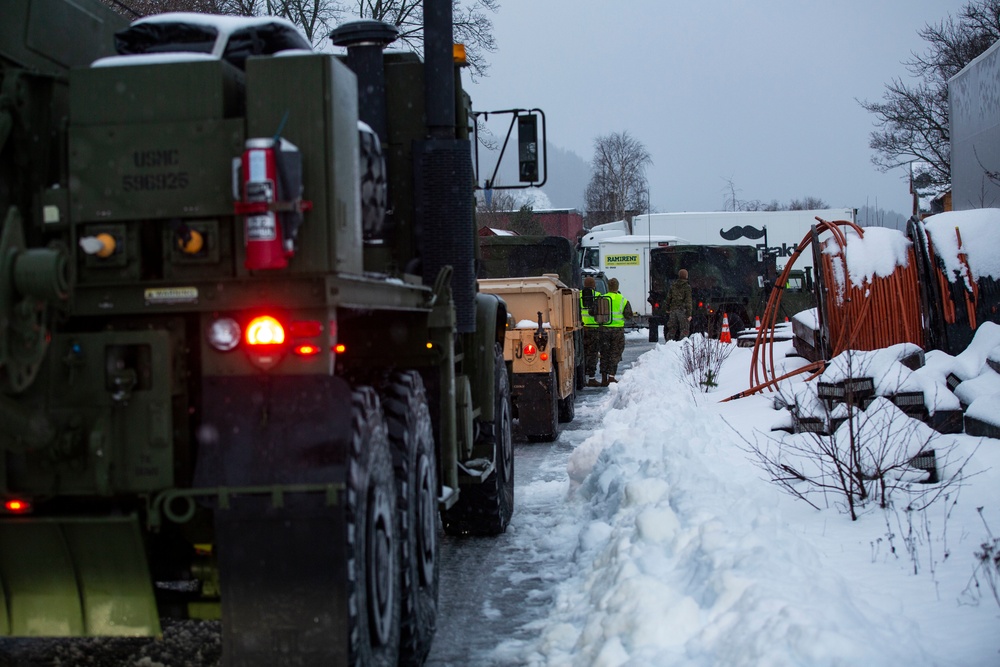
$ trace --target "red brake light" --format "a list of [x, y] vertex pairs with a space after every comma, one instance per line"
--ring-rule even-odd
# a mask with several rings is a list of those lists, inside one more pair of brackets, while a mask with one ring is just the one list
[[533, 355], [537, 353], [537, 349], [535, 345], [529, 343], [524, 346], [523, 351], [524, 355]]
[[278, 345], [284, 343], [285, 339], [285, 333], [283, 327], [275, 318], [268, 316], [260, 316], [252, 320], [246, 328], [246, 340], [248, 344], [252, 346], [265, 345]]
[[303, 356], [313, 356], [319, 353], [320, 349], [317, 345], [309, 344], [299, 344], [294, 347], [293, 351], [296, 355]]
[[338, 354], [343, 354], [346, 350], [346, 346], [341, 343], [336, 345], [333, 348], [334, 352]]
[[31, 511], [31, 503], [26, 500], [13, 498], [5, 501], [4, 506], [7, 512], [18, 514], [27, 513]]

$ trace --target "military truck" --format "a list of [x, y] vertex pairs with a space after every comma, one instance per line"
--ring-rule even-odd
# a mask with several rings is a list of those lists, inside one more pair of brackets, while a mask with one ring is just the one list
[[[599, 286], [606, 291], [606, 279], [601, 272], [590, 269], [581, 269], [577, 249], [569, 239], [558, 236], [513, 235], [509, 236], [480, 236], [480, 266], [477, 274], [479, 278], [501, 278], [537, 276], [554, 272], [566, 286], [578, 289], [583, 288], [583, 274], [595, 276]], [[574, 373], [577, 391], [584, 387], [585, 362], [582, 330], [574, 333], [574, 348], [577, 362]]]
[[671, 285], [681, 268], [688, 269], [693, 309], [690, 329], [692, 333], [702, 333], [717, 339], [722, 329], [724, 315], [728, 315], [728, 324], [734, 338], [737, 332], [753, 324], [764, 308], [769, 290], [776, 280], [774, 255], [761, 254], [755, 247], [749, 246], [682, 245], [678, 246], [654, 248], [650, 251], [650, 291], [648, 299], [651, 309], [649, 328], [649, 342], [657, 342], [660, 327], [666, 325], [669, 314], [664, 303]]
[[571, 422], [575, 415], [577, 355], [575, 338], [582, 329], [579, 290], [567, 287], [555, 273], [534, 277], [479, 279], [481, 292], [500, 296], [507, 305], [509, 318], [505, 336], [504, 355], [510, 379], [512, 407], [517, 429], [530, 440], [549, 441], [557, 439], [560, 423]]
[[317, 54], [289, 22], [166, 14], [126, 25], [96, 0], [7, 0], [0, 28], [0, 544], [0, 636], [158, 635], [166, 614], [222, 617], [224, 665], [419, 664], [427, 654], [434, 631], [438, 588], [438, 532], [493, 535], [505, 531], [514, 505], [510, 394], [503, 354], [508, 309], [501, 298], [477, 291], [470, 100], [460, 87], [460, 50], [453, 50], [450, 1], [425, 2], [425, 57], [382, 50], [397, 37], [394, 27], [370, 21], [342, 25], [331, 37], [348, 55]]

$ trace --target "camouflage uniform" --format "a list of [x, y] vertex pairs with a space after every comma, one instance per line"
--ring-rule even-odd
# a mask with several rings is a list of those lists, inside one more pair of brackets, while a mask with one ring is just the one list
[[597, 371], [600, 349], [601, 328], [589, 311], [588, 305], [585, 304], [585, 291], [588, 300], [601, 296], [594, 288], [596, 284], [593, 277], [588, 276], [584, 281], [584, 289], [580, 293], [581, 311], [581, 319], [584, 326], [583, 333], [583, 342], [585, 362], [585, 376], [591, 385], [597, 384], [595, 377]]
[[692, 315], [692, 297], [691, 288], [687, 280], [687, 272], [684, 268], [678, 272], [678, 278], [672, 282], [665, 303], [665, 307], [668, 312], [668, 320], [665, 326], [664, 336], [667, 341], [684, 339], [690, 334], [690, 319]]
[[618, 292], [618, 281], [613, 278], [609, 281], [609, 292], [606, 296], [611, 298], [612, 321], [601, 331], [600, 361], [602, 378], [602, 384], [606, 385], [612, 382], [617, 382], [615, 375], [624, 350], [625, 344], [624, 326], [625, 320], [633, 317], [632, 309], [626, 297]]

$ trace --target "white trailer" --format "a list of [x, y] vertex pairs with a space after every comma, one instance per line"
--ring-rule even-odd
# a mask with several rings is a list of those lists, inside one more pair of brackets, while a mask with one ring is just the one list
[[[829, 221], [845, 220], [856, 223], [856, 210], [851, 208], [789, 211], [707, 212], [661, 213], [639, 215], [632, 219], [633, 236], [644, 237], [648, 235], [673, 235], [687, 239], [691, 244], [706, 245], [753, 245], [759, 250], [766, 248], [776, 255], [777, 270], [781, 273], [787, 260], [818, 218]], [[807, 252], [796, 262], [795, 269], [804, 271], [807, 267], [812, 272], [812, 252]]]
[[650, 315], [650, 306], [647, 300], [649, 293], [649, 252], [651, 248], [688, 244], [687, 240], [676, 236], [660, 235], [646, 236], [624, 235], [594, 239], [589, 258], [585, 257], [585, 268], [594, 268], [603, 271], [608, 279], [617, 278], [619, 282], [619, 290], [629, 301], [634, 313], [643, 321]]

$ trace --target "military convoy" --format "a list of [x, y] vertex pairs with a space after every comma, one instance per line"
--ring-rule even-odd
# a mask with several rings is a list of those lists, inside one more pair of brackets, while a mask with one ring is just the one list
[[[477, 290], [470, 100], [461, 89], [449, 0], [425, 1], [425, 57], [382, 50], [397, 36], [393, 27], [370, 21], [342, 25], [331, 37], [348, 55], [315, 54], [291, 24], [281, 20], [161, 15], [127, 25], [96, 0], [8, 0], [0, 28], [0, 535], [0, 636], [158, 635], [166, 614], [222, 617], [224, 665], [417, 665], [427, 656], [435, 626], [439, 569], [437, 532], [492, 535], [505, 531], [513, 508], [512, 410], [504, 354], [509, 313], [503, 298]], [[517, 122], [531, 130], [530, 113]]]

